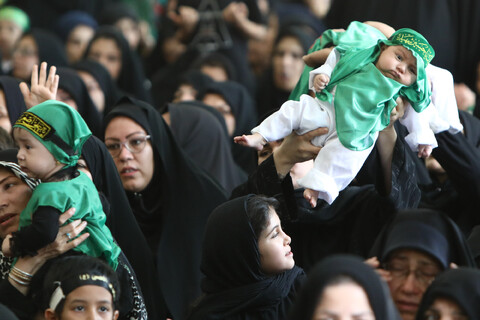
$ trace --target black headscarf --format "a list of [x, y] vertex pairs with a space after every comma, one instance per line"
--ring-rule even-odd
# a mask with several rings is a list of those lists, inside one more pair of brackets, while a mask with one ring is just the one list
[[121, 96], [120, 91], [111, 77], [107, 69], [101, 64], [93, 60], [89, 59], [83, 59], [73, 65], [72, 64], [72, 68], [78, 71], [83, 71], [88, 73], [95, 78], [104, 94], [105, 98], [105, 103], [104, 114], [107, 114], [113, 107], [115, 103]]
[[377, 238], [370, 252], [370, 256], [376, 256], [381, 262], [385, 262], [389, 254], [395, 250], [403, 248], [408, 249], [414, 249], [428, 254], [435, 258], [444, 269], [448, 269], [451, 262], [453, 262], [460, 266], [475, 267], [475, 262], [470, 249], [463, 234], [455, 223], [442, 212], [426, 209], [412, 209], [399, 212], [393, 218], [390, 222], [386, 224]]
[[106, 223], [112, 234], [135, 271], [138, 280], [140, 284], [149, 315], [153, 319], [158, 319], [162, 300], [158, 279], [155, 272], [154, 260], [143, 235], [136, 221], [124, 190], [114, 162], [104, 143], [94, 136], [91, 136], [85, 143], [82, 149], [82, 156], [85, 160], [92, 177], [97, 190], [105, 196], [109, 202], [110, 208], [110, 213], [107, 217]]
[[[153, 107], [141, 101], [126, 97], [121, 99], [110, 113], [105, 116], [105, 128], [113, 118], [120, 116], [128, 117], [144, 128], [151, 137], [151, 143], [154, 153], [155, 169], [153, 178], [147, 187], [141, 192], [137, 193], [127, 192], [131, 206], [144, 234], [148, 231], [147, 240], [156, 254], [157, 270], [160, 279], [161, 287], [169, 310], [175, 319], [183, 319], [189, 305], [198, 295], [200, 291], [200, 272], [201, 240], [208, 215], [216, 207], [227, 199], [224, 190], [186, 156], [177, 144], [171, 132], [161, 116]], [[152, 241], [157, 241], [152, 246]]]
[[66, 66], [68, 63], [67, 58], [64, 47], [61, 41], [54, 33], [49, 31], [36, 28], [32, 28], [30, 32], [25, 33], [22, 37], [26, 35], [32, 35], [38, 48], [38, 52], [39, 62], [47, 62], [49, 66], [54, 66], [59, 67]]
[[304, 277], [303, 270], [296, 266], [292, 269], [273, 276], [264, 274], [261, 270], [259, 250], [255, 233], [246, 212], [246, 203], [251, 194], [226, 202], [215, 209], [210, 216], [205, 231], [201, 269], [205, 277], [202, 282], [202, 290], [204, 294], [188, 319], [284, 319], [287, 311], [293, 302], [297, 289]]
[[423, 320], [425, 313], [434, 302], [436, 298], [446, 298], [453, 301], [461, 307], [468, 317], [469, 320], [480, 319], [480, 308], [478, 304], [480, 300], [480, 270], [472, 268], [461, 268], [457, 269], [452, 269], [445, 272], [438, 276], [432, 283], [424, 294], [418, 310], [416, 320]]
[[13, 126], [16, 121], [23, 112], [26, 111], [26, 108], [22, 93], [19, 88], [19, 82], [16, 78], [9, 76], [0, 76], [0, 86], [3, 90], [5, 97], [6, 103], [6, 107], [8, 111], [9, 118], [12, 125]]
[[170, 128], [179, 145], [185, 152], [197, 165], [205, 170], [223, 186], [228, 194], [237, 186], [245, 181], [247, 177], [245, 173], [238, 167], [233, 158], [231, 151], [231, 145], [224, 133], [223, 125], [211, 113], [195, 106], [187, 102], [170, 104], [169, 103], [168, 108], [170, 115], [171, 123]]
[[315, 310], [325, 289], [333, 278], [343, 275], [350, 277], [364, 289], [367, 296], [376, 319], [389, 320], [401, 320], [398, 312], [391, 298], [388, 287], [378, 275], [373, 268], [364, 263], [359, 257], [347, 255], [334, 255], [324, 259], [320, 262], [311, 270], [305, 283], [300, 292], [290, 313], [290, 319], [301, 320], [311, 320]]
[[[202, 95], [209, 93], [215, 93], [221, 95], [226, 101], [230, 107], [235, 118], [235, 128], [233, 136], [236, 136], [249, 133], [255, 126], [257, 119], [255, 103], [248, 91], [241, 84], [231, 81], [227, 81], [225, 82], [213, 82], [206, 86], [204, 93]], [[231, 139], [233, 156], [236, 162], [248, 173], [254, 170], [256, 166], [255, 159], [255, 153], [249, 148], [244, 147], [238, 144], [233, 143], [233, 139]]]
[[68, 92], [76, 103], [78, 108], [78, 111], [81, 115], [94, 135], [98, 136], [102, 134], [102, 121], [101, 116], [90, 97], [87, 89], [83, 81], [74, 69], [62, 67], [56, 69], [60, 78], [58, 87]]
[[93, 42], [100, 38], [106, 38], [114, 40], [121, 52], [121, 69], [118, 78], [116, 79], [116, 83], [121, 90], [128, 94], [131, 94], [134, 98], [149, 102], [151, 101], [151, 95], [149, 89], [147, 89], [147, 82], [140, 59], [136, 53], [131, 50], [127, 41], [121, 33], [114, 26], [101, 26], [97, 31], [91, 40], [85, 52], [85, 58], [88, 58], [91, 46]]

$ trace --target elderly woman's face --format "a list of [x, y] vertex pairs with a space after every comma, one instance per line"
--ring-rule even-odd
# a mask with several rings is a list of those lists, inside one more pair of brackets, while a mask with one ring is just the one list
[[0, 168], [0, 237], [2, 238], [11, 233], [18, 230], [20, 214], [27, 204], [32, 194], [32, 190], [19, 178], [13, 174], [13, 172], [5, 168]]
[[[124, 189], [133, 192], [139, 192], [144, 190], [150, 182], [153, 176], [154, 170], [154, 159], [153, 150], [150, 141], [147, 140], [145, 146], [141, 151], [134, 153], [130, 152], [123, 144], [118, 156], [114, 157], [114, 161], [121, 178]], [[110, 121], [105, 131], [105, 143], [107, 147], [111, 144], [130, 142], [130, 144], [138, 142], [148, 134], [138, 123], [127, 117], [119, 116]]]

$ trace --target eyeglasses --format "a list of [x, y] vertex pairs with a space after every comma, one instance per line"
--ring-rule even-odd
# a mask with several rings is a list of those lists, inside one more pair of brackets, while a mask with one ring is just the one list
[[17, 54], [24, 57], [31, 57], [36, 55], [39, 53], [35, 50], [31, 50], [26, 48], [16, 48], [15, 50], [14, 48], [13, 54]]
[[116, 141], [106, 142], [106, 147], [110, 153], [113, 158], [118, 157], [121, 152], [123, 146], [132, 153], [139, 153], [145, 148], [147, 140], [150, 140], [150, 135], [142, 136], [144, 135], [137, 135], [132, 137], [127, 137], [127, 140], [124, 142]]
[[401, 280], [407, 279], [411, 272], [414, 274], [416, 280], [425, 288], [429, 286], [434, 280], [440, 271], [437, 266], [433, 265], [427, 265], [421, 266], [415, 270], [411, 270], [408, 263], [404, 262], [392, 261], [394, 262], [388, 262], [384, 264], [384, 269], [389, 271], [392, 277]]

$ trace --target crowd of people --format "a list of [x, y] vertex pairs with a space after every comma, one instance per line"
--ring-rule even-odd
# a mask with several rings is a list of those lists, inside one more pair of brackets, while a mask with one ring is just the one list
[[[480, 98], [479, 45], [466, 49], [465, 23], [480, 15], [480, 5], [463, 0], [453, 6], [442, 0], [430, 14], [420, 5], [402, 4], [402, 8], [373, 1], [245, 0], [90, 0], [86, 1], [12, 0], [0, 4], [0, 298], [1, 319], [176, 319], [302, 319], [306, 320], [351, 319], [374, 320], [479, 319], [480, 283]], [[452, 45], [446, 46], [435, 26], [446, 17], [452, 28], [445, 31]], [[418, 10], [401, 19], [390, 10]]]

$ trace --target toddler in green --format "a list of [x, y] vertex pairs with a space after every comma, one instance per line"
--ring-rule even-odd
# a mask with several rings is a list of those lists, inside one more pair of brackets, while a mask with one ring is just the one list
[[42, 180], [40, 184], [36, 187], [26, 207], [21, 213], [20, 217], [19, 230], [6, 237], [3, 242], [2, 249], [3, 253], [8, 256], [15, 256], [34, 255], [37, 250], [54, 241], [58, 231], [58, 215], [70, 208], [76, 208], [75, 214], [68, 222], [79, 219], [87, 222], [86, 232], [90, 234], [88, 238], [73, 250], [79, 251], [87, 255], [100, 258], [107, 262], [116, 271], [120, 249], [114, 241], [110, 231], [105, 224], [106, 218], [96, 187], [86, 174], [77, 170], [77, 162], [80, 157], [83, 144], [91, 135], [90, 130], [78, 112], [69, 106], [61, 102], [53, 100], [48, 100], [31, 108], [22, 114], [14, 125], [13, 136], [19, 148], [17, 156], [18, 162], [21, 168], [29, 177]]

